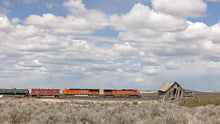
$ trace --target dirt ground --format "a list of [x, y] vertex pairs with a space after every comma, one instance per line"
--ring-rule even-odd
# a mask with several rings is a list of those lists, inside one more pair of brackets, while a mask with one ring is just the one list
[[4, 98], [0, 98], [0, 102], [13, 101], [18, 101], [24, 103], [42, 102], [73, 102], [71, 101], [80, 102], [90, 102], [101, 103], [106, 102], [110, 103], [119, 102], [125, 102], [132, 103], [133, 101], [137, 101], [138, 103], [151, 102], [157, 102], [157, 100], [153, 100], [139, 99], [122, 99], [124, 98], [120, 99], [121, 98], [113, 99], [90, 99], [92, 98], [88, 99], [84, 98], [85, 99], [76, 99], [78, 98], [71, 99], [67, 99], [51, 98], [22, 98], [6, 97], [2, 97]]

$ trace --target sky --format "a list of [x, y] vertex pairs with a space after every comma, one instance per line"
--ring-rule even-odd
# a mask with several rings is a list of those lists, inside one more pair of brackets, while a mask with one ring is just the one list
[[133, 88], [141, 90], [157, 90], [165, 81], [177, 81], [183, 88], [195, 90], [201, 90], [220, 91], [220, 4], [219, 0], [63, 0], [0, 0], [0, 85], [4, 88], [97, 88], [116, 89]]

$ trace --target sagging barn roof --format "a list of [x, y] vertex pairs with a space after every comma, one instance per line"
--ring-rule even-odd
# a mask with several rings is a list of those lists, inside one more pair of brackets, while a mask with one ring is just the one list
[[176, 84], [180, 86], [177, 82], [170, 82], [168, 81], [164, 83], [158, 90], [159, 91], [165, 92], [169, 90], [174, 84]]

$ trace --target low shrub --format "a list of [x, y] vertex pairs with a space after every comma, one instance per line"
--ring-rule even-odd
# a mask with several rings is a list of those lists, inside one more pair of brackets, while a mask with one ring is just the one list
[[[220, 106], [209, 105], [191, 108], [180, 106], [174, 103], [170, 103], [162, 102], [164, 103], [152, 102], [142, 102], [138, 103], [138, 101], [126, 102], [104, 102], [100, 103], [92, 102], [76, 102], [78, 101], [70, 102], [22, 102], [22, 104], [18, 102], [13, 101], [9, 101], [5, 102], [0, 102], [0, 124], [14, 124], [18, 123], [27, 124], [36, 124], [40, 123], [49, 124], [60, 124], [64, 123], [71, 124], [146, 124], [162, 124], [160, 123], [169, 124], [173, 124], [177, 123], [181, 124], [194, 123], [206, 124], [207, 123], [216, 123], [220, 122]], [[192, 102], [187, 101], [188, 99], [182, 101], [191, 106], [195, 106], [200, 105], [201, 99], [199, 98], [194, 98]]]
[[139, 104], [138, 103], [138, 101], [133, 101], [132, 103], [135, 105]]
[[209, 98], [202, 98], [195, 96], [197, 97], [185, 99], [181, 99], [179, 102], [179, 105], [182, 106], [192, 107], [203, 106], [210, 104], [217, 105], [215, 106], [220, 105], [220, 96]]

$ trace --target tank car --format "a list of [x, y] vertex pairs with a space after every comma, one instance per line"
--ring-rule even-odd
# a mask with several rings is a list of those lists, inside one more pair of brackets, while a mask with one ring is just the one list
[[10, 88], [4, 89], [6, 88], [1, 88], [0, 90], [0, 94], [3, 95], [8, 95], [12, 96], [10, 95], [19, 96], [28, 96], [29, 94], [29, 90], [27, 89], [22, 89]]

